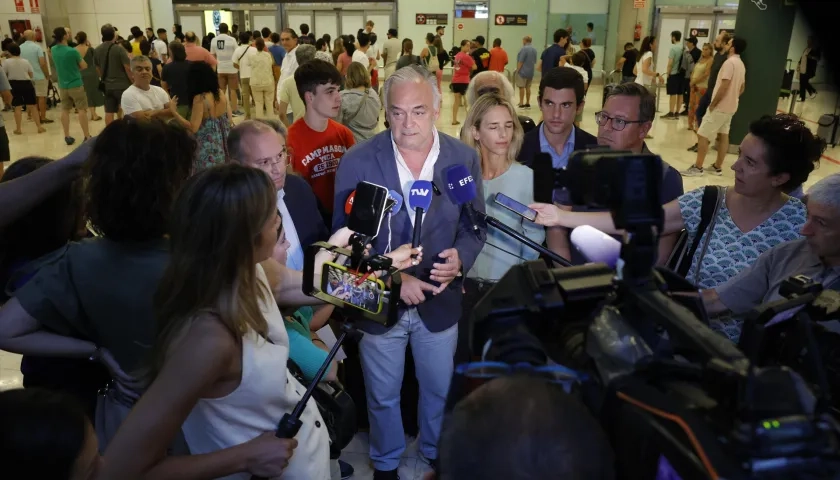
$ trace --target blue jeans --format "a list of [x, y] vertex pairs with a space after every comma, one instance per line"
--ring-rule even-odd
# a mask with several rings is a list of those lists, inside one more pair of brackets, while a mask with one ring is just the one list
[[383, 335], [364, 334], [360, 343], [361, 364], [365, 381], [370, 427], [370, 457], [376, 470], [388, 471], [397, 469], [406, 446], [400, 407], [400, 393], [403, 379], [406, 349], [410, 341], [415, 362], [416, 374], [420, 389], [419, 408], [420, 435], [419, 451], [427, 459], [437, 459], [437, 444], [440, 433], [445, 403], [454, 367], [453, 356], [456, 348], [458, 333], [457, 323], [443, 332], [432, 333], [427, 330], [416, 309], [412, 308], [405, 312], [394, 327]]

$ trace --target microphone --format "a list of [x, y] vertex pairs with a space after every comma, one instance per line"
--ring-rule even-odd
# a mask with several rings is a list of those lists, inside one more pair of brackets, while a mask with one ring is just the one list
[[346, 215], [350, 215], [353, 205], [356, 192], [356, 190], [353, 190], [349, 195], [345, 203], [344, 210]]
[[391, 199], [395, 202], [389, 211], [392, 215], [398, 213], [402, 206], [403, 202], [403, 196], [394, 190], [389, 190], [389, 195]]
[[588, 225], [584, 225], [573, 229], [570, 238], [572, 245], [590, 262], [599, 262], [606, 263], [610, 268], [614, 268], [620, 256], [621, 246], [621, 242], [610, 236]]
[[414, 227], [412, 241], [412, 248], [416, 248], [420, 245], [421, 227], [424, 212], [428, 211], [432, 201], [432, 185], [430, 181], [418, 180], [411, 185], [409, 197], [407, 203], [407, 207], [414, 210], [415, 214]]
[[474, 179], [465, 165], [455, 165], [446, 169], [445, 176], [450, 197], [453, 202], [459, 205], [465, 205], [466, 210], [471, 227], [474, 232], [478, 234], [480, 230], [475, 215], [474, 208], [471, 202], [477, 195], [477, 189]]
[[533, 176], [533, 184], [534, 198], [535, 202], [553, 204], [553, 191], [555, 187], [555, 181], [556, 173], [553, 167], [551, 155], [546, 153], [537, 153], [534, 157], [532, 164]]

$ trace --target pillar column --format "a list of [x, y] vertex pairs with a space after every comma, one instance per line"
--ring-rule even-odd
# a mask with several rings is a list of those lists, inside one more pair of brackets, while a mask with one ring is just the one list
[[763, 0], [759, 2], [741, 0], [738, 8], [735, 27], [735, 35], [746, 40], [747, 46], [742, 58], [746, 68], [746, 78], [745, 91], [740, 98], [738, 110], [732, 120], [730, 134], [730, 145], [739, 145], [748, 131], [749, 123], [763, 115], [772, 115], [776, 113], [779, 94], [786, 65], [787, 54], [797, 9], [789, 0]]

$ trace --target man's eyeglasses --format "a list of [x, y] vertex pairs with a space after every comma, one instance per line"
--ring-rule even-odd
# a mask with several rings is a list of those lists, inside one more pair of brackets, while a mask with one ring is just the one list
[[620, 131], [624, 130], [628, 124], [640, 124], [645, 122], [641, 120], [628, 120], [620, 118], [612, 117], [608, 116], [604, 111], [600, 111], [595, 113], [595, 117], [596, 123], [600, 126], [606, 126], [609, 121], [611, 121], [613, 130]]
[[273, 165], [285, 166], [286, 163], [291, 156], [291, 150], [287, 147], [275, 156], [258, 159], [255, 161], [255, 165], [260, 168], [266, 168]]

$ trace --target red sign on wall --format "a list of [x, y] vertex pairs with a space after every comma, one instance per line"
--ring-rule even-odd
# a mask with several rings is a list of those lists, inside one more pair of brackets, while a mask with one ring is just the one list
[[40, 11], [39, 0], [29, 0], [31, 9], [31, 13], [36, 14], [40, 13]]
[[634, 8], [636, 9], [640, 9], [645, 8], [646, 4], [646, 0], [634, 0]]
[[24, 5], [24, 0], [14, 0], [16, 11], [17, 12], [25, 12]]

